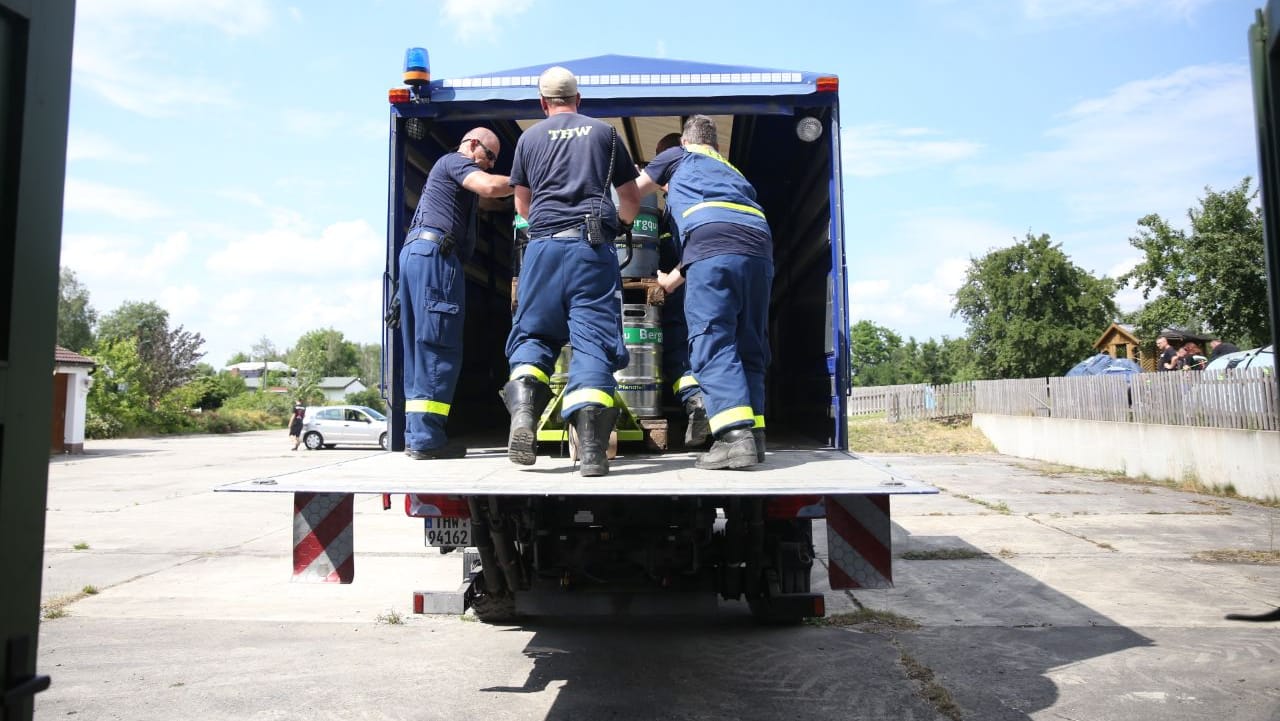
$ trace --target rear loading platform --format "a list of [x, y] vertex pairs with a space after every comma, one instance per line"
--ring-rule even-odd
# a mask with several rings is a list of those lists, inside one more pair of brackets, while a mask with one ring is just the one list
[[824, 614], [822, 596], [810, 590], [813, 520], [826, 521], [831, 589], [891, 586], [890, 495], [937, 492], [899, 473], [838, 450], [797, 449], [771, 450], [764, 465], [743, 473], [695, 469], [693, 453], [623, 454], [616, 459], [607, 478], [580, 478], [570, 459], [541, 457], [534, 466], [513, 466], [501, 448], [482, 450], [464, 459], [418, 462], [398, 453], [381, 453], [309, 470], [222, 486], [219, 491], [294, 493], [294, 573], [297, 580], [348, 583], [354, 578], [353, 493], [404, 494], [406, 513], [422, 517], [429, 545], [476, 549], [464, 555], [464, 587], [455, 593], [415, 594], [416, 611], [459, 614], [469, 607], [486, 620], [503, 620], [517, 615], [675, 613], [714, 609], [718, 599], [744, 599], [760, 619], [783, 622]]

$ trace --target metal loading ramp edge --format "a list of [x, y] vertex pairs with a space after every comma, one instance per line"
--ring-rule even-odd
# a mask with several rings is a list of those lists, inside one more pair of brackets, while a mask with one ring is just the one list
[[742, 471], [707, 471], [694, 468], [695, 453], [621, 456], [611, 462], [609, 476], [583, 479], [571, 459], [540, 456], [534, 466], [516, 466], [507, 459], [504, 448], [474, 451], [464, 459], [415, 461], [400, 453], [379, 453], [287, 473], [217, 486], [214, 491], [235, 492], [385, 493], [479, 495], [700, 496], [823, 495], [864, 494], [934, 494], [937, 490], [902, 473], [844, 451], [825, 449], [770, 450], [765, 464]]

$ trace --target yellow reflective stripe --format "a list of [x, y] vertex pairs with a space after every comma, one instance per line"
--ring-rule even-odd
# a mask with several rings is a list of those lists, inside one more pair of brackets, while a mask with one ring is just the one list
[[673, 385], [674, 392], [678, 393], [687, 388], [700, 385], [694, 376], [686, 374], [680, 377]]
[[712, 147], [700, 144], [689, 144], [684, 146], [687, 151], [696, 153], [716, 160], [726, 165], [736, 173], [743, 176], [743, 174], [717, 151]]
[[447, 403], [423, 399], [405, 400], [405, 412], [428, 413], [447, 416], [450, 411], [451, 405]]
[[754, 422], [755, 417], [752, 408], [748, 406], [740, 406], [731, 408], [716, 414], [709, 419], [710, 426], [713, 433], [727, 425], [745, 420]]
[[568, 408], [581, 404], [597, 404], [606, 407], [614, 407], [614, 400], [612, 395], [600, 390], [587, 388], [577, 390], [567, 394], [564, 398], [563, 403], [563, 407]]
[[754, 427], [761, 429], [765, 428], [765, 417], [762, 415], [754, 415]]
[[512, 370], [508, 380], [514, 380], [520, 377], [530, 376], [545, 384], [549, 384], [549, 376], [537, 366], [527, 364], [518, 366]]
[[699, 210], [711, 207], [723, 208], [755, 215], [765, 220], [765, 214], [760, 210], [752, 206], [724, 201], [707, 201], [696, 204], [687, 209], [682, 213], [682, 217], [687, 217], [691, 214]]

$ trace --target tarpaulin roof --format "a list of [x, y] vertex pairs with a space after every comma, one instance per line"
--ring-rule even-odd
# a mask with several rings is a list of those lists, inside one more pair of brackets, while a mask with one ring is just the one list
[[715, 95], [774, 96], [801, 95], [816, 92], [818, 77], [835, 77], [829, 74], [619, 55], [605, 55], [595, 57], [561, 61], [460, 78], [431, 81], [431, 102], [501, 100], [537, 100], [537, 78], [545, 68], [557, 65], [566, 67], [577, 76], [580, 92], [584, 98], [614, 98], [637, 97], [676, 98], [707, 95], [707, 85], [717, 85]]

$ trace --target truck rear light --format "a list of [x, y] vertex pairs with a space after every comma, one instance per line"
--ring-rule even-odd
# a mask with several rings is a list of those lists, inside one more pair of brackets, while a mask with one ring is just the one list
[[414, 517], [437, 517], [470, 518], [470, 512], [466, 499], [461, 497], [438, 494], [405, 494], [405, 511], [407, 516]]
[[839, 84], [838, 77], [836, 76], [823, 76], [816, 79], [816, 88], [818, 92], [837, 92]]
[[408, 103], [411, 99], [410, 90], [409, 88], [393, 88], [388, 91], [388, 99], [389, 103], [394, 104]]
[[772, 497], [766, 502], [764, 512], [766, 518], [775, 519], [820, 518], [825, 517], [824, 497], [820, 495], [798, 495], [796, 496], [778, 496]]

